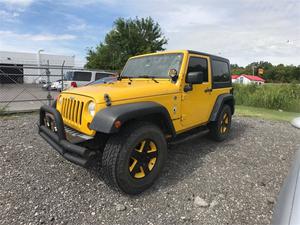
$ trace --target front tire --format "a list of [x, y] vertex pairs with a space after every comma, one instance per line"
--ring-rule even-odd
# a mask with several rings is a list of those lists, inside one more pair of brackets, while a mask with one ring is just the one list
[[218, 116], [217, 120], [212, 122], [208, 125], [210, 132], [210, 137], [214, 140], [218, 141], [222, 141], [226, 139], [228, 136], [230, 132], [231, 126], [231, 122], [232, 116], [231, 107], [228, 105], [224, 105]]
[[111, 186], [118, 190], [122, 191], [128, 194], [139, 194], [151, 186], [160, 174], [167, 156], [167, 146], [165, 138], [161, 130], [153, 124], [141, 122], [130, 124], [122, 129], [119, 133], [110, 137], [107, 142], [103, 152], [102, 163], [105, 181]]

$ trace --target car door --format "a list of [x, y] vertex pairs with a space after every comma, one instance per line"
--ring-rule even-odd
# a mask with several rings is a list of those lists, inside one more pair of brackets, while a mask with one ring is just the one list
[[[212, 93], [212, 81], [210, 61], [209, 56], [189, 54], [188, 67], [186, 71], [185, 82], [189, 72], [203, 72], [203, 83], [199, 84], [192, 84], [192, 90], [184, 91], [182, 95], [182, 114], [181, 121], [183, 128], [189, 128], [198, 126], [198, 125], [206, 123], [209, 119], [210, 115], [213, 105], [212, 96], [211, 91]], [[186, 86], [190, 84], [185, 83]]]

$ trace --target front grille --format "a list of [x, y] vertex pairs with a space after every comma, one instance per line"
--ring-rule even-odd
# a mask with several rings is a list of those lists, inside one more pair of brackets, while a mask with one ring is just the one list
[[82, 124], [82, 115], [84, 104], [84, 102], [77, 100], [69, 98], [63, 98], [62, 106], [61, 111], [62, 116], [64, 119], [77, 124], [80, 125]]

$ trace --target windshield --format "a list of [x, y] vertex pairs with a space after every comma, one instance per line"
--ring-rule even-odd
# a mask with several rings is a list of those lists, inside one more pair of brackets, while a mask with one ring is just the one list
[[169, 78], [169, 77], [168, 73], [170, 69], [176, 69], [178, 73], [180, 69], [182, 60], [183, 54], [179, 53], [174, 53], [176, 54], [164, 54], [147, 56], [130, 59], [126, 64], [124, 69], [121, 74], [122, 77], [131, 77], [136, 78], [146, 76], [158, 78]]

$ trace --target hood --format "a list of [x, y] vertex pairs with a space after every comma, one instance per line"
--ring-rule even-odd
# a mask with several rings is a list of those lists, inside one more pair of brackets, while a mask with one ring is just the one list
[[127, 79], [123, 79], [120, 81], [116, 81], [111, 83], [90, 85], [82, 87], [69, 89], [63, 92], [62, 94], [65, 93], [90, 97], [95, 99], [96, 103], [104, 103], [104, 94], [108, 94], [112, 102], [126, 100], [130, 99], [147, 97], [152, 96], [166, 94], [177, 93], [179, 88], [175, 84], [170, 82], [170, 80], [166, 79], [156, 79], [158, 83], [150, 79], [133, 79], [131, 82]]

